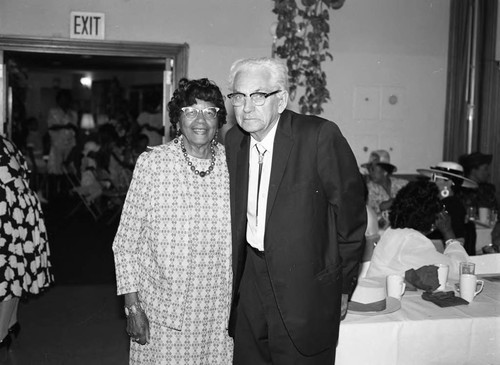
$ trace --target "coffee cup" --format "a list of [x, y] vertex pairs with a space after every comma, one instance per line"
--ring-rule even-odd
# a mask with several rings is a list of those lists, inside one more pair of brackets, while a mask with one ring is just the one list
[[469, 262], [460, 262], [459, 267], [459, 276], [466, 274], [475, 275], [475, 263]]
[[459, 291], [460, 297], [467, 301], [471, 303], [476, 295], [478, 294], [483, 290], [484, 282], [483, 280], [478, 280], [476, 275], [468, 274], [463, 274], [460, 276], [459, 287]]
[[395, 298], [399, 300], [401, 300], [406, 288], [406, 284], [404, 280], [404, 277], [399, 275], [389, 275], [386, 280], [387, 296]]
[[438, 268], [438, 273], [439, 287], [434, 291], [445, 291], [447, 281], [449, 272], [449, 266], [445, 264], [436, 264], [435, 266], [439, 267]]

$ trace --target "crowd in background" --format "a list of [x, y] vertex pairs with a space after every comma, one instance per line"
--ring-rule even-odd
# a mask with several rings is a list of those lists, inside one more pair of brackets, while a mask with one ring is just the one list
[[75, 187], [69, 183], [66, 175], [72, 175], [73, 181], [78, 181], [82, 191], [91, 199], [97, 199], [104, 188], [124, 191], [128, 189], [135, 164], [139, 155], [150, 146], [158, 145], [172, 138], [172, 130], [167, 127], [165, 135], [161, 110], [161, 94], [154, 92], [146, 94], [144, 98], [144, 109], [135, 117], [130, 113], [126, 102], [122, 100], [110, 115], [94, 115], [96, 125], [91, 129], [82, 129], [81, 122], [82, 113], [75, 110], [75, 106], [70, 90], [60, 89], [56, 97], [56, 104], [48, 110], [47, 128], [45, 132], [40, 129], [41, 121], [34, 117], [28, 117], [16, 127], [12, 138], [26, 156], [31, 173], [31, 184], [44, 202], [53, 197], [59, 197], [71, 192]]
[[[429, 168], [416, 169], [419, 174], [409, 180], [425, 178], [429, 179], [438, 186], [441, 202], [444, 208], [450, 216], [453, 231], [457, 238], [461, 241], [469, 255], [476, 255], [476, 230], [475, 221], [479, 219], [478, 212], [480, 208], [487, 208], [491, 214], [491, 224], [496, 220], [496, 213], [498, 209], [495, 186], [489, 182], [492, 155], [475, 152], [470, 154], [465, 154], [458, 159], [460, 163], [451, 161], [442, 161]], [[390, 227], [389, 216], [392, 204], [399, 191], [408, 183], [409, 179], [392, 176], [397, 170], [395, 165], [391, 164], [389, 152], [382, 150], [376, 150], [371, 153], [369, 162], [361, 165], [361, 170], [365, 177], [367, 193], [366, 199], [369, 222], [367, 232], [367, 241], [373, 242], [373, 237]], [[425, 235], [432, 240], [444, 242], [441, 233], [435, 228], [430, 232]], [[498, 251], [498, 246], [494, 241], [492, 250]]]

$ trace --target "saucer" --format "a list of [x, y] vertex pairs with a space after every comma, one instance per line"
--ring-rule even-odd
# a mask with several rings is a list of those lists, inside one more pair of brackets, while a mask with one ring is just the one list
[[391, 313], [396, 311], [400, 309], [401, 308], [401, 304], [400, 300], [397, 299], [392, 297], [387, 297], [386, 300], [386, 309], [381, 311], [355, 311], [351, 309], [348, 309], [348, 313], [355, 314], [355, 315], [372, 316], [381, 315]]

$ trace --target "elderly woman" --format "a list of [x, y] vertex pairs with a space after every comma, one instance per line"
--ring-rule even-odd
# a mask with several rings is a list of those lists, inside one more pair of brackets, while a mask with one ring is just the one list
[[[399, 191], [393, 203], [389, 214], [390, 226], [383, 234], [374, 250], [371, 262], [366, 277], [385, 277], [392, 274], [404, 275], [407, 270], [419, 268], [426, 265], [439, 264], [449, 265], [449, 278], [458, 279], [459, 262], [468, 261], [468, 256], [460, 241], [456, 240], [453, 232], [448, 214], [444, 211], [439, 196], [439, 189], [433, 182], [421, 180], [409, 183]], [[425, 235], [437, 228], [441, 231], [445, 240], [445, 248], [444, 253], [439, 253], [430, 239]]]
[[394, 198], [399, 190], [409, 182], [406, 180], [393, 177], [392, 174], [397, 170], [396, 166], [390, 163], [390, 156], [388, 152], [384, 150], [375, 150], [370, 155], [369, 163], [362, 165], [368, 169], [369, 174], [369, 178], [367, 182], [368, 194], [368, 206], [372, 208], [377, 215], [380, 228], [386, 228], [388, 222], [386, 217], [383, 213], [389, 210]]
[[115, 257], [118, 294], [124, 295], [127, 332], [131, 338], [130, 364], [230, 364], [232, 360], [232, 341], [227, 333], [227, 326], [231, 281], [231, 239], [228, 173], [224, 148], [216, 143], [217, 130], [227, 121], [223, 97], [218, 87], [208, 79], [188, 80], [182, 79], [168, 106], [170, 119], [177, 129], [178, 137], [166, 144], [154, 147], [140, 156], [136, 165], [113, 246]]

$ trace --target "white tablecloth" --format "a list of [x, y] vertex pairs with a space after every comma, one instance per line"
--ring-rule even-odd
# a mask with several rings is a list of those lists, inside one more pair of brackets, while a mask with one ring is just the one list
[[[422, 291], [406, 292], [401, 302], [401, 309], [389, 314], [378, 316], [365, 316], [349, 313], [340, 326], [340, 335], [337, 350], [336, 365], [404, 365], [408, 364], [423, 365], [429, 364], [450, 365], [464, 364], [473, 365], [500, 364], [500, 282], [485, 281], [483, 292], [479, 294], [470, 305], [442, 308], [421, 298]], [[452, 290], [454, 282], [449, 282], [447, 290]]]

